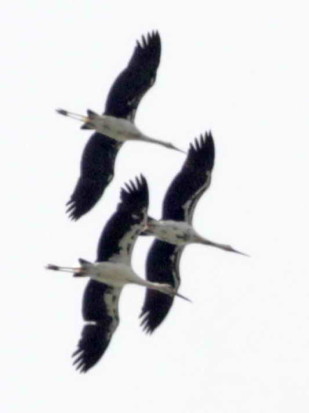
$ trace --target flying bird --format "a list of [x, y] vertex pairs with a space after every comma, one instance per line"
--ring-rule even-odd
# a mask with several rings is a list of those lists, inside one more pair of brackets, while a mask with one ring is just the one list
[[[157, 70], [160, 62], [161, 48], [161, 40], [158, 32], [154, 31], [138, 41], [131, 58], [127, 66], [118, 76], [114, 82], [108, 94], [104, 111], [104, 115], [113, 119], [115, 118], [124, 120], [132, 124], [140, 101], [145, 94], [155, 82]], [[98, 201], [113, 178], [115, 161], [118, 152], [123, 143], [97, 131], [92, 134], [87, 143], [82, 154], [80, 175], [75, 188], [67, 204], [67, 213], [71, 219], [76, 220], [88, 212]], [[60, 110], [60, 113], [65, 114], [66, 111]]]
[[[203, 134], [191, 144], [187, 157], [182, 168], [170, 185], [164, 198], [162, 220], [148, 219], [147, 229], [143, 231], [142, 235], [155, 235], [157, 239], [153, 243], [149, 251], [146, 264], [146, 276], [149, 281], [169, 283], [177, 290], [180, 284], [179, 265], [181, 255], [185, 246], [191, 243], [198, 243], [216, 247], [224, 250], [245, 255], [228, 245], [213, 242], [199, 235], [191, 224], [195, 207], [200, 198], [210, 185], [215, 156], [215, 148], [211, 132]], [[141, 314], [142, 326], [146, 332], [151, 333], [160, 325], [167, 315], [173, 303], [173, 297], [160, 295], [153, 291], [147, 290]]]
[[47, 265], [47, 269], [58, 271], [72, 272], [77, 277], [91, 277], [84, 292], [82, 310], [85, 323], [77, 348], [73, 355], [74, 361], [73, 363], [80, 372], [86, 372], [97, 363], [106, 350], [119, 323], [118, 307], [119, 299], [122, 289], [127, 284], [134, 284], [149, 288], [171, 296], [177, 295], [182, 298], [187, 299], [178, 293], [170, 284], [151, 282], [143, 279], [136, 274], [131, 266], [131, 256], [134, 245], [139, 234], [145, 226], [148, 206], [148, 184], [142, 175], [133, 182], [128, 183], [121, 192], [121, 199], [116, 211], [109, 220], [103, 230], [98, 244], [97, 259], [95, 263], [80, 259], [80, 267], [63, 267], [52, 264]]
[[171, 143], [152, 138], [144, 134], [129, 120], [106, 115], [100, 115], [91, 110], [87, 109], [87, 116], [81, 115], [62, 109], [55, 110], [60, 114], [84, 122], [81, 128], [84, 129], [94, 129], [101, 134], [122, 143], [126, 141], [133, 140], [147, 142], [161, 145], [167, 148], [183, 152], [185, 152], [175, 146]]

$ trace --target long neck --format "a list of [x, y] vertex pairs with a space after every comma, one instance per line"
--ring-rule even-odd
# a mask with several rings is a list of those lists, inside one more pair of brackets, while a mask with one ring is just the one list
[[175, 146], [171, 143], [167, 142], [152, 138], [143, 134], [140, 139], [146, 142], [155, 143], [153, 144], [158, 144], [165, 147], [169, 149], [172, 149], [181, 152], [185, 153], [185, 152]]

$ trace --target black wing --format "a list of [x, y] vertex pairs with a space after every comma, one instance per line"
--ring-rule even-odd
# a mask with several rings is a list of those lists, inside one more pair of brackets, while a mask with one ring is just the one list
[[107, 223], [104, 228], [99, 241], [97, 255], [97, 261], [120, 261], [130, 265], [131, 255], [137, 237], [144, 227], [146, 222], [149, 196], [147, 181], [142, 175], [134, 182], [132, 181], [121, 190], [121, 201], [118, 205], [116, 212], [112, 216]]
[[81, 174], [74, 191], [70, 199], [67, 203], [67, 212], [72, 219], [76, 220], [89, 211], [97, 202], [103, 194], [106, 188], [114, 176], [114, 167], [116, 156], [122, 144], [99, 133], [94, 133], [90, 138], [87, 143], [82, 156], [81, 165]]
[[[160, 36], [157, 32], [153, 32], [142, 38], [142, 41], [137, 44], [127, 67], [117, 78], [111, 88], [107, 99], [104, 114], [116, 117], [124, 118], [134, 121], [136, 111], [139, 103], [143, 96], [154, 83], [160, 60], [161, 48]], [[79, 179], [72, 195], [67, 204], [68, 206], [67, 212], [72, 219], [76, 220], [89, 211], [98, 201], [111, 181], [114, 175], [114, 169], [115, 159], [122, 144], [118, 143], [104, 135], [95, 132], [90, 138], [84, 150], [81, 165], [81, 173]]]
[[[211, 177], [211, 173], [214, 163], [215, 152], [213, 139], [211, 133], [207, 133], [202, 135], [191, 144], [186, 160], [181, 170], [175, 177], [167, 191], [163, 205], [163, 219], [167, 220], [186, 221], [191, 224], [195, 206], [201, 196], [210, 185]], [[148, 254], [146, 268], [146, 274], [147, 280], [172, 284], [177, 290], [180, 284], [179, 263], [183, 247], [177, 246], [157, 240], [155, 240]], [[145, 331], [151, 333], [160, 325], [167, 315], [173, 303], [173, 298], [166, 296], [155, 291], [147, 290], [145, 299], [141, 314], [142, 320], [142, 325]]]
[[[83, 314], [84, 320], [89, 322], [84, 326], [77, 350], [73, 354], [75, 367], [82, 372], [86, 372], [90, 368], [95, 365], [102, 356], [110, 343], [111, 338], [119, 323], [118, 308], [118, 304], [121, 288], [112, 287], [94, 280], [90, 280], [85, 291], [83, 301]], [[143, 228], [146, 221], [148, 205], [148, 187], [145, 178], [142, 176], [134, 182], [130, 181], [121, 192], [121, 201], [118, 206], [117, 210], [107, 223], [103, 231], [99, 242], [97, 256], [97, 261], [120, 261], [129, 264], [132, 250], [138, 235]]]
[[145, 94], [155, 82], [157, 70], [160, 62], [161, 50], [161, 40], [158, 32], [153, 32], [144, 37], [143, 35], [141, 42], [137, 42], [134, 52], [126, 69], [121, 72], [115, 81], [110, 90], [107, 100], [104, 114], [124, 118], [134, 121], [136, 111], [140, 101]]
[[[147, 280], [155, 282], [167, 283], [178, 289], [180, 285], [179, 268], [179, 263], [183, 247], [170, 244], [159, 240], [155, 240], [148, 254], [146, 268]], [[141, 324], [144, 330], [148, 333], [152, 333], [163, 321], [166, 317], [173, 303], [174, 298], [156, 291], [147, 289], [144, 303], [140, 317], [142, 318]]]
[[81, 337], [78, 343], [78, 347], [72, 356], [74, 359], [73, 363], [79, 371], [85, 373], [98, 362], [105, 352], [116, 329], [119, 323], [118, 307], [119, 297], [121, 292], [121, 288], [112, 287], [94, 280], [90, 280], [87, 285], [83, 298], [83, 317], [86, 323], [82, 331]]
[[193, 144], [191, 142], [187, 158], [181, 170], [176, 176], [169, 187], [165, 196], [163, 207], [163, 219], [167, 220], [170, 219], [178, 221], [185, 221], [191, 224], [195, 206], [199, 199], [209, 186], [211, 181], [211, 173], [214, 165], [215, 151], [213, 138], [211, 132], [201, 135], [199, 139], [195, 139]]

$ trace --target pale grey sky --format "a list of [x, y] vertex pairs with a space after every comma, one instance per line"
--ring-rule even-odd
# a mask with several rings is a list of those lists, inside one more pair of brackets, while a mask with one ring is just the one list
[[[89, 411], [152, 413], [159, 411], [205, 413], [307, 412], [309, 406], [308, 251], [308, 98], [309, 94], [308, 11], [306, 1], [191, 1], [185, 4], [163, 1], [82, 1], [56, 0], [51, 3], [27, 0], [4, 4], [1, 13], [1, 159], [2, 282], [0, 292], [1, 352], [1, 411], [9, 413], [71, 411], [78, 413]], [[156, 84], [142, 102], [136, 117], [136, 125], [151, 136], [168, 140], [186, 150], [192, 139], [206, 130], [212, 130], [216, 146], [216, 161], [211, 188], [200, 201], [195, 214], [194, 225], [205, 237], [230, 244], [252, 255], [250, 259], [200, 246], [188, 246], [181, 260], [182, 293], [193, 300], [193, 305], [179, 299], [165, 323], [151, 337], [143, 335], [138, 319], [145, 292], [131, 285], [125, 289], [120, 304], [121, 322], [103, 359], [85, 375], [78, 374], [71, 365], [70, 355], [75, 349], [82, 327], [81, 302], [85, 281], [45, 271], [44, 266], [50, 262], [73, 266], [78, 257], [95, 260], [97, 242], [103, 226], [115, 209], [122, 184], [142, 172], [148, 180], [151, 193], [150, 214], [159, 218], [164, 192], [184, 161], [182, 154], [142, 143], [127, 143], [119, 152], [114, 180], [97, 206], [77, 222], [70, 222], [65, 214], [65, 206], [78, 178], [80, 157], [90, 132], [79, 130], [78, 123], [55, 114], [54, 108], [61, 107], [82, 113], [88, 108], [101, 112], [111, 83], [128, 62], [137, 39], [154, 28], [160, 32], [163, 50]], [[133, 266], [143, 276], [145, 259], [151, 241], [143, 239], [135, 246]]]

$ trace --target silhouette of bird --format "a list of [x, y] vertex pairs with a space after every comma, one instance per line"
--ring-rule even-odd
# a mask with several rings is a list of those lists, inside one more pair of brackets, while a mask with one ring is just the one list
[[127, 284], [134, 284], [149, 288], [171, 296], [177, 295], [182, 298], [187, 299], [178, 293], [173, 287], [166, 283], [158, 283], [145, 280], [138, 276], [131, 267], [131, 257], [134, 245], [139, 234], [145, 226], [148, 206], [148, 184], [143, 176], [128, 184], [121, 190], [121, 200], [116, 211], [109, 220], [104, 228], [99, 241], [97, 253], [97, 261], [93, 263], [80, 258], [80, 267], [64, 267], [52, 264], [47, 265], [47, 269], [58, 271], [72, 272], [75, 277], [91, 277], [84, 292], [82, 310], [85, 323], [77, 349], [73, 354], [74, 360], [77, 370], [86, 372], [97, 363], [105, 352], [119, 323], [118, 304], [122, 288]]
[[[180, 284], [179, 265], [181, 255], [185, 246], [191, 243], [198, 243], [219, 248], [228, 251], [246, 255], [228, 245], [213, 242], [199, 235], [192, 225], [192, 219], [195, 207], [200, 198], [210, 185], [215, 156], [215, 148], [211, 132], [203, 134], [191, 144], [187, 157], [182, 168], [173, 180], [168, 189], [164, 199], [162, 220], [148, 219], [147, 229], [142, 232], [143, 235], [155, 235], [157, 239], [153, 243], [148, 253], [146, 265], [146, 276], [149, 281], [169, 283], [177, 290]], [[164, 296], [156, 293], [155, 291], [147, 290], [141, 314], [142, 326], [146, 332], [151, 333], [159, 326], [166, 317], [173, 303], [173, 297]]]
[[[133, 123], [135, 118], [136, 111], [142, 98], [155, 82], [157, 70], [160, 62], [161, 48], [161, 40], [158, 32], [154, 31], [146, 36], [143, 36], [141, 41], [138, 41], [128, 65], [118, 76], [114, 82], [109, 92], [105, 106], [104, 115], [114, 118], [119, 118]], [[115, 161], [118, 152], [122, 145], [122, 142], [112, 139], [106, 135], [96, 131], [89, 139], [82, 154], [80, 175], [75, 188], [67, 204], [67, 213], [71, 219], [76, 220], [88, 212], [98, 201], [113, 178]], [[65, 114], [60, 109], [60, 113]]]

